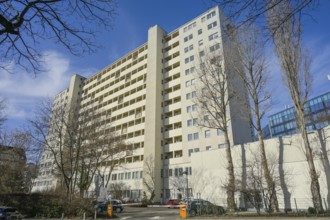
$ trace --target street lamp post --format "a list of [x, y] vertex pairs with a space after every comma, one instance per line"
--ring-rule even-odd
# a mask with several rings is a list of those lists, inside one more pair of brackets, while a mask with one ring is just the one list
[[188, 170], [185, 171], [184, 172], [183, 170], [182, 175], [185, 174], [186, 176], [186, 198], [187, 196], [186, 200], [187, 198], [186, 205], [186, 209], [187, 215], [188, 217], [189, 209], [189, 192], [188, 177]]

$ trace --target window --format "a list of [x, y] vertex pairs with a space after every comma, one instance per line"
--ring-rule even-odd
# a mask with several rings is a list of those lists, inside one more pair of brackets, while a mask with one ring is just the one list
[[201, 21], [204, 22], [206, 20], [205, 16], [201, 18]]
[[198, 35], [202, 34], [202, 29], [199, 29], [198, 31]]
[[211, 133], [210, 130], [206, 130], [205, 133], [205, 138], [210, 138], [211, 137]]
[[186, 69], [185, 71], [185, 75], [190, 75], [188, 74], [194, 73], [195, 69], [195, 67], [191, 67], [190, 69]]
[[212, 147], [210, 146], [206, 146], [206, 151], [208, 151], [212, 149]]
[[169, 169], [169, 176], [172, 176], [172, 169]]
[[186, 42], [192, 39], [193, 37], [193, 35], [191, 33], [190, 35], [184, 38], [184, 42]]
[[225, 148], [225, 144], [218, 144], [218, 148]]
[[194, 133], [188, 134], [188, 141], [198, 140], [199, 138], [199, 133], [198, 132]]
[[198, 140], [199, 138], [199, 133], [198, 132], [193, 134], [194, 140]]
[[197, 104], [195, 104], [191, 106], [187, 106], [187, 111], [188, 113], [194, 111], [196, 111], [198, 107]]
[[217, 38], [218, 38], [218, 32], [217, 32], [213, 34], [212, 34], [208, 37], [209, 41], [213, 40]]
[[202, 46], [203, 44], [203, 40], [199, 40], [198, 42], [199, 46]]
[[210, 52], [214, 52], [216, 50], [220, 48], [220, 44], [218, 43], [210, 47]]
[[191, 67], [190, 69], [190, 73], [196, 72], [195, 71], [195, 67]]
[[217, 134], [218, 136], [223, 134], [223, 131], [221, 129], [217, 129]]
[[178, 168], [175, 168], [175, 175], [177, 178], [178, 174]]
[[208, 27], [208, 31], [209, 30], [217, 26], [217, 22], [215, 22], [217, 21], [213, 22], [206, 27]]
[[192, 105], [192, 111], [196, 111], [198, 107], [197, 104], [193, 104], [195, 105]]
[[[204, 118], [203, 116], [204, 121], [208, 121], [209, 119], [209, 115], [204, 115]], [[203, 106], [206, 106], [206, 104], [207, 103], [203, 102]]]
[[191, 45], [189, 46], [184, 48], [184, 52], [186, 53], [192, 50], [193, 50], [193, 45]]
[[193, 149], [189, 149], [188, 152], [188, 156], [190, 157], [193, 152]]
[[188, 87], [194, 85], [196, 81], [195, 79], [191, 79], [191, 80], [186, 81], [186, 87]]
[[204, 51], [200, 51], [199, 54], [200, 57], [202, 57], [206, 54], [205, 53]]
[[194, 61], [194, 56], [193, 55], [187, 58], [185, 58], [185, 64], [189, 63], [190, 62]]
[[195, 148], [194, 151], [195, 152], [199, 152], [199, 148]]
[[197, 126], [198, 124], [198, 119], [196, 118], [191, 119], [187, 120], [187, 125], [188, 127], [193, 126]]
[[215, 16], [216, 14], [216, 12], [214, 11], [210, 12], [212, 13], [207, 14], [206, 18], [209, 19]]
[[196, 91], [192, 91], [194, 92], [188, 93], [186, 95], [186, 99], [188, 100], [193, 98], [196, 97]]

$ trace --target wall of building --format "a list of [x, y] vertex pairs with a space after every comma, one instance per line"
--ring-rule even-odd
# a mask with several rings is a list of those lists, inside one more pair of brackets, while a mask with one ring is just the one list
[[[270, 139], [265, 142], [266, 151], [269, 163], [277, 182], [279, 204], [281, 209], [287, 208], [296, 209], [306, 209], [313, 206], [311, 198], [309, 173], [305, 155], [304, 156], [303, 142], [299, 134], [296, 135]], [[191, 158], [192, 176], [188, 178], [190, 183], [189, 187], [193, 188], [194, 196], [199, 192], [202, 198], [218, 204], [226, 206], [226, 194], [223, 187], [226, 181], [227, 172], [226, 167], [226, 154], [225, 149], [216, 149], [208, 151], [204, 151], [192, 154]], [[316, 169], [319, 174], [319, 181], [324, 208], [329, 208], [330, 200], [330, 164], [329, 160], [330, 154], [330, 125], [323, 130], [320, 130], [309, 133], [309, 139], [314, 152], [314, 157]], [[233, 160], [235, 165], [236, 181], [244, 181], [248, 172], [249, 166], [258, 159], [259, 151], [258, 142], [248, 143], [249, 144], [236, 145], [232, 147]], [[241, 194], [237, 193], [236, 200], [239, 206], [243, 205], [239, 198]]]

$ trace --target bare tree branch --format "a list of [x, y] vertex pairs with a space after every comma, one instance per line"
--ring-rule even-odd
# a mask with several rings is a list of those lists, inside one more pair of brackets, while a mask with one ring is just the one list
[[0, 67], [4, 69], [9, 70], [5, 64], [12, 62], [26, 70], [36, 73], [44, 70], [42, 67], [42, 58], [41, 53], [38, 49], [38, 44], [42, 41], [49, 39], [63, 46], [74, 55], [79, 55], [86, 53], [94, 52], [97, 47], [94, 40], [97, 30], [107, 29], [112, 27], [111, 23], [116, 13], [117, 4], [115, 0], [76, 0], [72, 1], [50, 0], [21, 0], [19, 1], [7, 0], [0, 1]]

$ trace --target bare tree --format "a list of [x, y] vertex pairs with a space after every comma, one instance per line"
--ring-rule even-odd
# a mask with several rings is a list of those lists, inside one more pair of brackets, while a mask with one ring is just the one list
[[0, 56], [3, 62], [0, 66], [3, 68], [7, 68], [4, 62], [10, 63], [12, 62], [26, 69], [36, 73], [42, 70], [40, 63], [42, 59], [42, 55], [37, 48], [37, 44], [41, 41], [47, 40], [51, 40], [58, 44], [62, 45], [74, 55], [79, 55], [86, 52], [93, 52], [96, 47], [95, 42], [92, 42], [97, 30], [107, 29], [111, 27], [111, 21], [113, 20], [117, 6], [115, 0], [86, 0], [72, 1], [50, 0], [26, 0], [22, 1], [2, 0], [0, 3]]
[[14, 131], [12, 132], [6, 132], [1, 134], [0, 139], [0, 156], [1, 154], [0, 168], [2, 172], [0, 179], [0, 190], [7, 193], [28, 192], [30, 186], [32, 181], [29, 168], [26, 163], [26, 150], [31, 142], [29, 137], [26, 133], [19, 131]]
[[236, 62], [232, 63], [232, 66], [235, 71], [241, 78], [244, 83], [249, 99], [248, 105], [252, 111], [251, 118], [252, 118], [251, 123], [257, 133], [259, 145], [261, 162], [263, 170], [263, 174], [266, 180], [269, 193], [272, 206], [270, 211], [279, 211], [277, 198], [274, 181], [271, 175], [268, 164], [262, 132], [261, 120], [270, 106], [270, 93], [266, 90], [268, 81], [269, 83], [269, 78], [267, 70], [267, 64], [266, 57], [264, 53], [265, 42], [260, 31], [254, 26], [252, 25], [243, 27], [240, 32], [235, 32], [236, 39], [236, 46], [232, 53], [238, 52], [230, 61], [235, 61], [237, 56], [241, 62]]
[[149, 155], [148, 157], [144, 158], [144, 168], [143, 173], [144, 171], [143, 180], [143, 184], [145, 187], [146, 191], [143, 192], [143, 202], [147, 203], [148, 204], [152, 203], [155, 196], [155, 177], [154, 160], [153, 156]]
[[[255, 23], [257, 23], [264, 28], [262, 29], [270, 32], [271, 37], [280, 26], [292, 17], [299, 13], [305, 12], [319, 5], [319, 0], [275, 0], [277, 1], [269, 0], [243, 0], [239, 1], [233, 0], [210, 0], [214, 3], [219, 4], [221, 8], [225, 11], [226, 15], [232, 20], [236, 22], [238, 28], [239, 27], [245, 25], [249, 25]], [[291, 2], [292, 7], [287, 11], [286, 15], [281, 17], [278, 21], [277, 26], [271, 29], [268, 29], [268, 26], [265, 21], [266, 14], [274, 8], [283, 3], [284, 2]]]
[[125, 183], [121, 182], [114, 182], [116, 183], [111, 183], [109, 188], [111, 193], [111, 198], [118, 199], [123, 199], [123, 191], [125, 190], [129, 190], [129, 188]]
[[277, 169], [279, 162], [275, 154], [270, 154], [267, 161], [268, 163], [269, 175], [271, 176], [273, 183], [273, 189], [269, 190], [267, 180], [264, 174], [264, 167], [262, 159], [256, 151], [251, 151], [251, 156], [246, 165], [247, 173], [246, 178], [247, 178], [243, 188], [241, 183], [238, 180], [238, 185], [237, 187], [244, 196], [245, 202], [249, 203], [244, 205], [247, 207], [252, 207], [256, 208], [258, 214], [260, 214], [260, 210], [264, 207], [267, 211], [271, 211], [274, 206], [273, 201], [274, 193], [277, 194], [277, 192], [281, 191], [281, 178], [285, 179], [288, 186], [290, 186], [290, 180], [289, 178], [290, 174], [287, 170], [281, 174], [277, 171]]
[[98, 115], [93, 111], [87, 111], [80, 114], [74, 106], [65, 105], [57, 106], [53, 106], [51, 101], [43, 103], [36, 115], [35, 119], [30, 121], [32, 129], [31, 135], [37, 144], [44, 147], [44, 151], [50, 153], [55, 164], [55, 173], [62, 182], [65, 187], [67, 196], [70, 202], [77, 189], [80, 191], [80, 196], [83, 196], [86, 191], [90, 186], [95, 175], [102, 165], [103, 167], [107, 162], [115, 153], [120, 152], [121, 141], [116, 134], [111, 128], [110, 124], [105, 123], [106, 120], [102, 120], [102, 115]]
[[284, 1], [279, 3], [276, 7], [269, 11], [269, 15], [267, 17], [270, 29], [276, 31], [274, 36], [275, 50], [280, 62], [283, 75], [296, 111], [296, 115], [297, 125], [302, 137], [304, 144], [305, 155], [308, 163], [311, 182], [311, 192], [314, 208], [319, 212], [323, 211], [322, 203], [322, 199], [320, 195], [319, 176], [316, 170], [313, 157], [314, 153], [310, 145], [306, 128], [306, 124], [304, 103], [307, 101], [309, 93], [311, 89], [311, 79], [310, 68], [311, 60], [307, 50], [304, 49], [301, 38], [302, 31], [301, 18], [300, 12], [286, 20], [286, 22], [282, 22], [280, 21], [292, 11], [292, 6], [289, 1]]
[[229, 136], [229, 121], [230, 123], [229, 106], [230, 100], [234, 98], [234, 93], [231, 87], [231, 83], [233, 79], [229, 72], [225, 69], [223, 56], [220, 53], [215, 52], [211, 53], [206, 53], [205, 57], [200, 57], [200, 68], [196, 70], [199, 80], [196, 84], [196, 94], [195, 101], [198, 106], [197, 111], [199, 120], [198, 123], [199, 127], [218, 129], [222, 131], [225, 142], [227, 159], [228, 183], [226, 187], [227, 195], [227, 205], [229, 210], [235, 210], [235, 201], [234, 197], [235, 189], [235, 182], [234, 169], [231, 151], [231, 146]]

